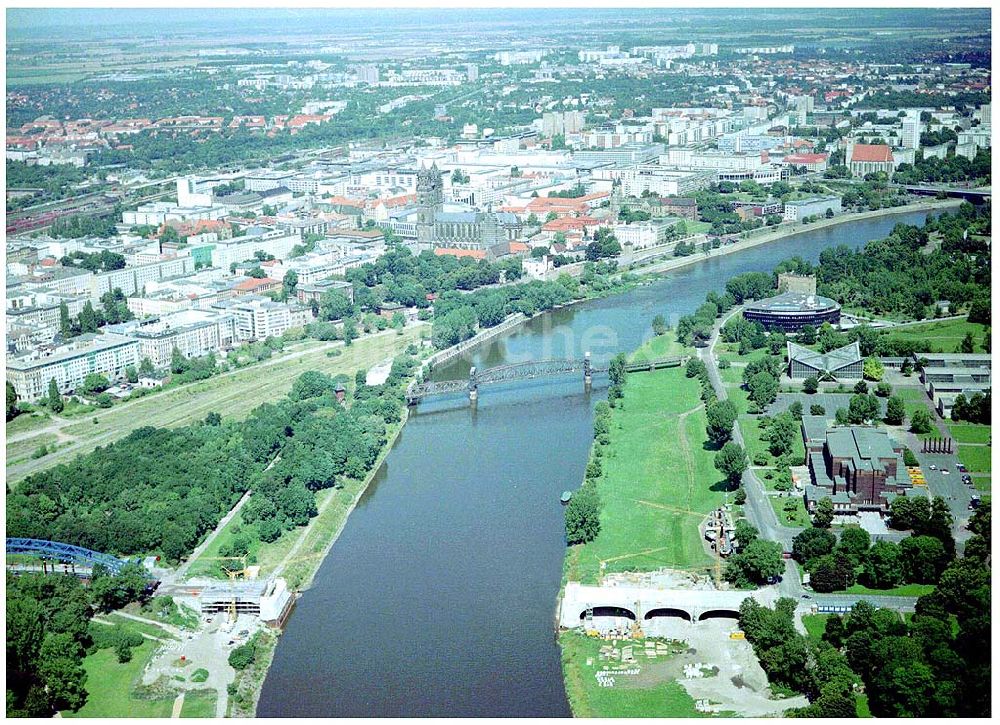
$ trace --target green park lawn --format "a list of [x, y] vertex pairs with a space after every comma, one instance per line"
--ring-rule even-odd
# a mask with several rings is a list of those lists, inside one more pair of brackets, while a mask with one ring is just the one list
[[[678, 682], [672, 680], [658, 683], [648, 687], [631, 686], [616, 683], [615, 687], [600, 687], [595, 675], [604, 665], [599, 658], [599, 649], [605, 643], [602, 639], [588, 637], [578, 632], [566, 631], [559, 635], [566, 693], [575, 717], [589, 718], [594, 717], [707, 717], [695, 710], [695, 701]], [[619, 680], [627, 682], [628, 678], [622, 676]], [[589, 657], [593, 664], [586, 664]]]
[[[901, 387], [896, 387], [892, 393], [903, 400], [906, 413], [906, 418], [904, 423], [908, 426], [915, 410], [920, 409], [928, 410], [927, 403], [929, 399], [923, 388]], [[937, 436], [938, 434], [935, 428], [930, 435]]]
[[991, 473], [991, 446], [958, 445], [958, 455], [959, 459], [966, 467], [969, 472], [980, 473]]
[[200, 691], [191, 691], [186, 693], [182, 706], [180, 717], [185, 718], [213, 718], [215, 713], [217, 694], [214, 690], [204, 690]]
[[[768, 448], [768, 442], [761, 439], [761, 435], [766, 432], [759, 427], [757, 417], [743, 414], [739, 416], [739, 423], [747, 449], [748, 457], [753, 465], [756, 454], [762, 454], [767, 457], [766, 465], [771, 466], [775, 465], [777, 460], [770, 452]], [[801, 465], [805, 459], [804, 443], [800, 434], [797, 433], [792, 441], [793, 465]]]
[[978, 323], [972, 323], [963, 318], [954, 320], [936, 321], [888, 329], [885, 333], [888, 337], [915, 341], [926, 346], [927, 352], [954, 352], [958, 350], [961, 343], [967, 333], [972, 333], [976, 343], [975, 352], [985, 352], [983, 346], [984, 326]]
[[174, 699], [144, 700], [131, 698], [131, 693], [147, 662], [155, 651], [155, 643], [146, 639], [141, 646], [134, 649], [131, 661], [120, 665], [113, 649], [103, 649], [85, 657], [83, 665], [87, 675], [85, 687], [88, 693], [87, 701], [81, 709], [76, 712], [63, 711], [62, 717], [109, 718], [170, 718]]
[[704, 448], [706, 419], [700, 399], [699, 381], [685, 377], [682, 367], [628, 375], [623, 405], [613, 411], [609, 445], [602, 460], [603, 474], [597, 485], [602, 504], [600, 532], [594, 541], [569, 549], [566, 565], [566, 578], [594, 584], [603, 573], [630, 570], [642, 571], [665, 567], [694, 570], [712, 565], [697, 528], [708, 512], [724, 502], [724, 484], [714, 466], [714, 451]]
[[845, 591], [851, 594], [881, 596], [889, 596], [916, 597], [928, 594], [934, 590], [934, 585], [924, 584], [908, 584], [890, 589], [873, 589], [856, 583]]
[[987, 493], [991, 492], [991, 478], [983, 476], [973, 476], [972, 479], [974, 487], [978, 491]]
[[813, 643], [817, 644], [820, 642], [825, 631], [826, 622], [830, 615], [828, 614], [813, 614], [802, 616], [802, 621], [808, 636]]
[[693, 355], [693, 349], [678, 341], [675, 331], [669, 329], [665, 334], [653, 337], [649, 341], [630, 356], [631, 361], [643, 361], [676, 355]]
[[949, 423], [948, 426], [952, 436], [957, 443], [978, 443], [985, 444], [991, 439], [991, 425], [986, 425], [964, 424]]
[[[801, 495], [794, 495], [789, 497], [782, 497], [770, 496], [768, 497], [780, 523], [785, 526], [794, 527], [809, 527], [811, 520], [805, 508], [805, 504]], [[790, 502], [794, 504], [794, 508], [790, 511], [785, 511], [785, 506]]]

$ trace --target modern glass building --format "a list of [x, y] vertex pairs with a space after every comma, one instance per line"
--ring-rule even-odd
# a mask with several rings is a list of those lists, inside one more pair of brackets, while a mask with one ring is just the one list
[[833, 300], [825, 297], [797, 292], [787, 292], [777, 296], [750, 303], [744, 308], [743, 315], [746, 320], [760, 322], [767, 330], [775, 329], [787, 332], [797, 332], [806, 324], [818, 327], [825, 322], [835, 325], [840, 323], [841, 306]]

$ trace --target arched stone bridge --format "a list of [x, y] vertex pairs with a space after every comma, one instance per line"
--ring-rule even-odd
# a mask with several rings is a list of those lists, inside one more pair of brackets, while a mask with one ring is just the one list
[[560, 606], [558, 616], [559, 625], [567, 629], [582, 626], [589, 617], [609, 616], [624, 617], [641, 623], [659, 617], [675, 617], [695, 624], [703, 620], [718, 617], [738, 618], [740, 604], [747, 598], [752, 598], [762, 604], [771, 605], [777, 597], [773, 590], [733, 591], [682, 589], [666, 589], [632, 586], [586, 586], [576, 582], [568, 582]]

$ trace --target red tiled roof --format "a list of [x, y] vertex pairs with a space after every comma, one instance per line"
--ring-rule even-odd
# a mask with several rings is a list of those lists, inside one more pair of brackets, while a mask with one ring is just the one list
[[867, 144], [859, 144], [854, 146], [852, 157], [852, 162], [893, 162], [891, 150], [887, 145], [881, 144], [865, 145]]
[[791, 154], [784, 157], [785, 163], [801, 164], [818, 163], [824, 161], [828, 158], [827, 154], [818, 153], [812, 154]]
[[486, 250], [472, 250], [452, 248], [446, 248], [438, 247], [433, 250], [435, 255], [440, 256], [449, 255], [459, 257], [467, 257], [477, 259], [486, 259]]
[[274, 279], [265, 277], [260, 279], [253, 278], [245, 280], [235, 285], [233, 289], [240, 291], [253, 291], [262, 288], [275, 286], [279, 284], [279, 281]]

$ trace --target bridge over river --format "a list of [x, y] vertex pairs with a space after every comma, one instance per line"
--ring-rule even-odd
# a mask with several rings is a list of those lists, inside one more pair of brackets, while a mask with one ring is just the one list
[[14, 537], [6, 537], [7, 570], [17, 573], [62, 573], [89, 579], [95, 566], [100, 566], [112, 574], [118, 574], [124, 565], [129, 562], [108, 554], [65, 543], [37, 539]]
[[[476, 405], [479, 387], [504, 383], [524, 381], [545, 377], [582, 374], [585, 389], [589, 391], [594, 373], [607, 373], [608, 366], [596, 367], [591, 363], [590, 352], [586, 352], [582, 359], [548, 359], [496, 366], [482, 370], [472, 367], [468, 378], [419, 383], [415, 381], [407, 387], [406, 398], [409, 405], [416, 405], [426, 397], [467, 392], [471, 404]], [[647, 361], [634, 361], [626, 363], [626, 372], [631, 373], [685, 365], [688, 356], [670, 356]]]

